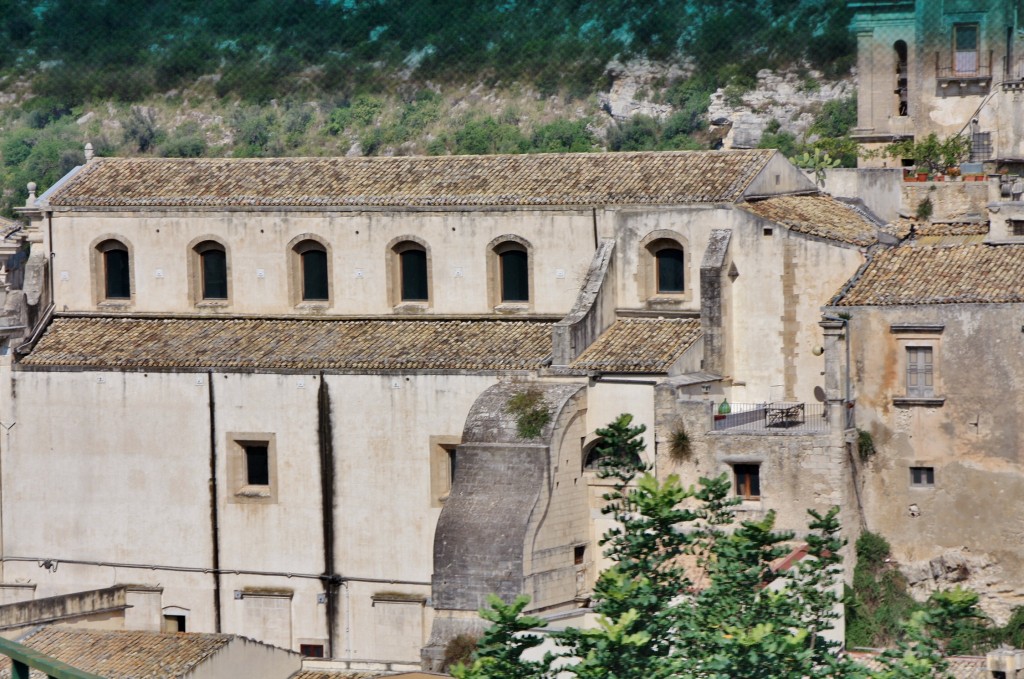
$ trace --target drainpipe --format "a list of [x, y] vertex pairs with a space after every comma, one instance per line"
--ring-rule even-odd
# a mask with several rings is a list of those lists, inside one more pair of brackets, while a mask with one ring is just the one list
[[217, 470], [218, 466], [217, 453], [216, 417], [215, 413], [216, 409], [214, 385], [214, 374], [212, 369], [207, 372], [208, 384], [208, 408], [209, 414], [210, 472], [209, 488], [210, 506], [210, 517], [212, 537], [212, 572], [214, 588], [214, 608], [215, 632], [221, 633], [221, 580], [220, 571], [218, 487]]

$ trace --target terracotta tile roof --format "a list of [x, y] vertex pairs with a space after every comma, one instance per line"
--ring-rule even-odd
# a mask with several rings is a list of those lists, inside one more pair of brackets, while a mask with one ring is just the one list
[[999, 245], [970, 244], [947, 247], [926, 247], [907, 245], [883, 251], [874, 257], [851, 287], [832, 303], [843, 306], [874, 306], [912, 304], [995, 303], [1024, 302], [1024, 245]]
[[383, 679], [382, 675], [373, 673], [366, 673], [346, 671], [316, 670], [302, 670], [292, 675], [287, 679]]
[[[954, 679], [991, 679], [992, 673], [987, 670], [987, 658], [983, 656], [950, 656], [945, 659], [949, 664], [948, 675]], [[878, 658], [879, 653], [863, 652], [849, 652], [848, 655], [859, 664], [874, 672], [879, 672], [884, 668]]]
[[804, 195], [800, 196], [783, 196], [748, 202], [743, 205], [749, 211], [771, 221], [781, 224], [793, 231], [854, 245], [867, 246], [876, 242], [877, 225], [852, 206], [825, 195]]
[[506, 321], [314, 320], [220, 319], [157, 319], [69, 317], [55, 319], [32, 352], [21, 361], [28, 366], [74, 366], [116, 369], [205, 368], [302, 370], [459, 369], [510, 370], [539, 368], [551, 354], [551, 322]]
[[573, 362], [572, 367], [577, 369], [621, 373], [666, 373], [674, 362], [701, 336], [699, 319], [619, 319]]
[[[210, 634], [164, 634], [151, 632], [85, 629], [56, 626], [43, 627], [20, 640], [22, 644], [80, 670], [111, 679], [181, 678], [226, 646], [232, 639], [232, 635]], [[0, 677], [11, 677], [10, 660], [4, 656], [0, 662]], [[33, 670], [31, 674], [33, 679], [46, 676]]]
[[939, 222], [920, 222], [916, 220], [901, 218], [883, 227], [885, 231], [901, 239], [908, 237], [912, 226], [917, 237], [954, 237], [985, 236], [989, 231], [989, 223], [985, 221]]
[[48, 197], [52, 206], [380, 206], [401, 207], [430, 206], [663, 204], [735, 201], [776, 152], [769, 150], [722, 151], [548, 154], [473, 156], [333, 158], [219, 159], [108, 158], [91, 161], [82, 171]]
[[5, 238], [11, 234], [23, 228], [24, 224], [18, 221], [1, 217], [0, 218], [0, 237]]

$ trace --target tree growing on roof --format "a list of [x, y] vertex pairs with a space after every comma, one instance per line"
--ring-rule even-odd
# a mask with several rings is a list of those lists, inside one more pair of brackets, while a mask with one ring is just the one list
[[582, 679], [656, 679], [674, 677], [701, 679], [785, 678], [794, 679], [835, 677], [888, 679], [944, 676], [945, 665], [933, 632], [948, 627], [955, 618], [974, 614], [974, 601], [959, 596], [908, 623], [907, 642], [881, 658], [884, 670], [873, 673], [842, 654], [840, 644], [824, 635], [836, 620], [841, 567], [838, 507], [824, 513], [811, 512], [804, 559], [787, 559], [793, 534], [774, 530], [774, 513], [759, 521], [736, 522], [728, 477], [702, 478], [698, 487], [685, 488], [675, 474], [659, 483], [638, 460], [643, 427], [630, 427], [631, 416], [625, 414], [599, 433], [605, 442], [601, 450], [602, 474], [616, 479], [604, 510], [619, 523], [601, 541], [613, 565], [601, 574], [594, 588], [593, 606], [600, 625], [593, 629], [572, 628], [550, 634], [561, 650], [540, 660], [523, 661], [521, 651], [540, 645], [541, 637], [526, 630], [543, 626], [537, 618], [522, 618], [523, 598], [510, 605], [495, 600], [483, 616], [495, 623], [471, 666], [455, 668], [454, 675], [460, 679], [552, 678], [571, 674]]

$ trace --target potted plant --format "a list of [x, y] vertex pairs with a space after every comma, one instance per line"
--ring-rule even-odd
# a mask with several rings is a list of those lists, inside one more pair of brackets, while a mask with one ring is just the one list
[[929, 168], [923, 165], [916, 168], [916, 174], [918, 182], [925, 182], [928, 180], [929, 172]]

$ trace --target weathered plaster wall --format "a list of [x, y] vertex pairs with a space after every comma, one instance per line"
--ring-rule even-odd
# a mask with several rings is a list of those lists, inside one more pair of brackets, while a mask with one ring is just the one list
[[903, 209], [908, 214], [913, 215], [922, 201], [928, 198], [932, 203], [933, 209], [932, 220], [954, 220], [966, 218], [981, 218], [988, 215], [987, 204], [994, 198], [991, 194], [990, 182], [967, 182], [961, 181], [947, 182], [901, 182]]
[[[431, 314], [494, 313], [488, 270], [489, 244], [501, 235], [514, 234], [530, 242], [533, 299], [530, 311], [543, 314], [564, 314], [572, 306], [595, 249], [593, 217], [589, 210], [475, 210], [438, 212], [416, 211], [158, 212], [55, 213], [53, 224], [57, 307], [74, 311], [97, 309], [91, 267], [97, 238], [102, 234], [123, 239], [131, 246], [134, 281], [133, 303], [125, 310], [134, 312], [243, 313], [271, 314], [322, 313], [354, 315], [391, 313], [394, 301], [388, 297], [390, 245], [403, 236], [415, 236], [429, 247]], [[293, 254], [288, 244], [303, 234], [314, 234], [329, 244], [333, 297], [327, 309], [296, 307], [289, 293]], [[203, 235], [219, 238], [228, 248], [230, 303], [222, 307], [196, 309], [189, 295], [190, 242]]]
[[[927, 561], [960, 547], [999, 566], [999, 578], [989, 579], [979, 591], [989, 607], [1024, 603], [1024, 552], [1021, 548], [1022, 528], [1017, 518], [1024, 512], [1024, 477], [1021, 472], [1024, 431], [1019, 400], [1014, 397], [1024, 386], [1020, 365], [1022, 337], [1020, 305], [948, 305], [860, 308], [850, 310], [858, 427], [871, 433], [877, 452], [865, 466], [863, 495], [868, 529], [882, 534], [892, 543], [895, 557], [903, 563]], [[935, 396], [945, 401], [919, 404], [898, 401], [905, 396], [906, 347], [927, 345], [933, 348]], [[934, 467], [934, 487], [911, 487], [909, 467]], [[892, 332], [893, 323], [943, 327], [940, 331]]]
[[[209, 373], [18, 372], [15, 377], [14, 425], [4, 446], [4, 491], [5, 555], [33, 558], [32, 562], [7, 562], [4, 577], [36, 583], [38, 597], [128, 582], [163, 586], [162, 604], [186, 610], [189, 629], [214, 631], [213, 579], [210, 574], [69, 564], [62, 559], [211, 568]], [[372, 598], [382, 592], [429, 597], [433, 532], [440, 509], [434, 506], [431, 485], [431, 435], [459, 435], [472, 402], [496, 377], [492, 375], [395, 374], [391, 375], [328, 375], [335, 461], [334, 571], [354, 580], [338, 589], [335, 655], [370, 659], [395, 638], [382, 638], [375, 622], [383, 609]], [[327, 637], [325, 606], [316, 599], [325, 590], [317, 579], [287, 577], [285, 573], [319, 574], [325, 570], [317, 429], [318, 375], [213, 374], [216, 423], [220, 567], [228, 569], [280, 572], [279, 576], [225, 573], [221, 579], [222, 630], [272, 640], [297, 648], [300, 642], [323, 643]], [[277, 453], [277, 501], [265, 504], [235, 503], [226, 461], [229, 432], [275, 434]], [[421, 608], [422, 621], [409, 627], [417, 636], [403, 641], [406, 659], [414, 659], [429, 630], [430, 612]], [[253, 608], [270, 589], [276, 606], [259, 613]], [[35, 558], [57, 559], [57, 570], [40, 569]]]
[[827, 170], [824, 189], [835, 197], [860, 199], [868, 209], [885, 222], [894, 221], [899, 215], [899, 211], [903, 208], [901, 191], [902, 179], [902, 171], [897, 168], [836, 168]]

